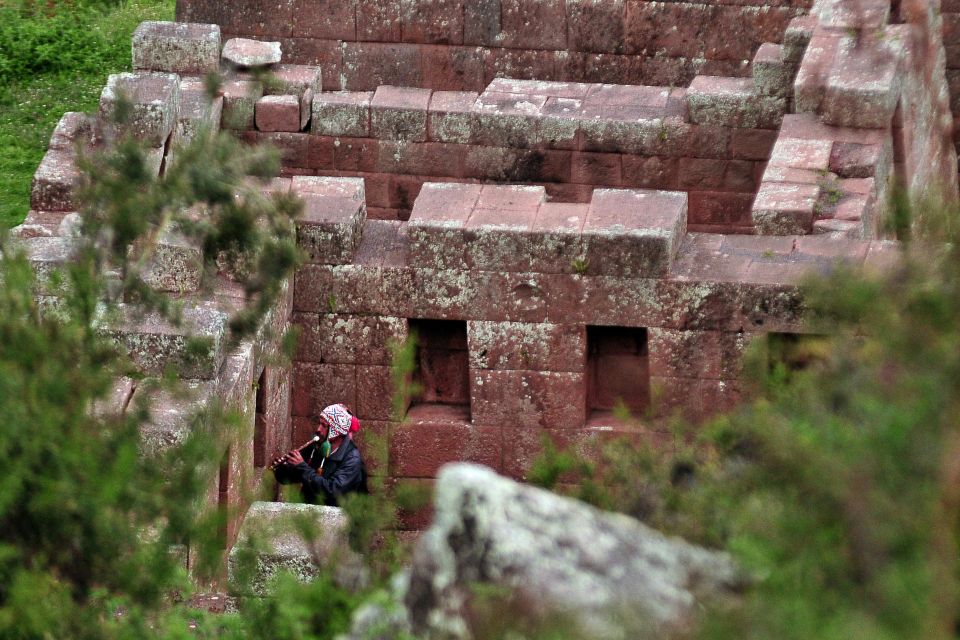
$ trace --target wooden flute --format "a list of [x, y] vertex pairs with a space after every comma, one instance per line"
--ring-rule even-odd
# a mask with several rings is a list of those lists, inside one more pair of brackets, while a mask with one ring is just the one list
[[[275, 470], [279, 465], [284, 463], [290, 454], [290, 451], [277, 458], [267, 467], [271, 470]], [[315, 443], [318, 443], [321, 439], [320, 435], [315, 435], [308, 441], [298, 448], [297, 451], [303, 452], [306, 448]]]

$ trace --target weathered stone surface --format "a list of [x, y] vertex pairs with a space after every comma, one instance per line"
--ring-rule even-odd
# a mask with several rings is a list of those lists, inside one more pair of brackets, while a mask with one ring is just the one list
[[786, 101], [781, 97], [760, 95], [755, 93], [752, 80], [748, 79], [706, 76], [697, 76], [690, 85], [686, 94], [688, 103], [691, 122], [698, 124], [767, 129], [773, 129], [778, 127], [786, 111]]
[[847, 38], [840, 43], [836, 56], [825, 82], [825, 94], [820, 107], [821, 118], [826, 123], [839, 126], [866, 128], [885, 128], [890, 126], [900, 93], [902, 79], [899, 70], [905, 44], [893, 39], [880, 46], [873, 43], [864, 43], [852, 38]]
[[220, 27], [215, 24], [182, 23], [146, 21], [140, 24], [133, 34], [132, 45], [133, 68], [137, 70], [161, 71], [182, 74], [200, 74], [215, 71], [219, 68], [221, 45]]
[[249, 80], [234, 80], [224, 84], [222, 89], [223, 95], [223, 102], [221, 124], [222, 129], [239, 130], [253, 129], [255, 125], [255, 116], [256, 104], [263, 94], [263, 89], [260, 82]]
[[76, 161], [76, 153], [75, 149], [58, 146], [48, 150], [34, 175], [31, 190], [30, 205], [32, 210], [45, 211], [76, 211], [79, 204], [76, 197], [76, 192], [81, 176]]
[[[148, 72], [111, 74], [100, 98], [99, 114], [102, 125], [115, 136], [126, 133], [152, 147], [162, 147], [173, 130], [180, 100], [180, 78], [175, 74]], [[131, 103], [132, 111], [129, 122], [117, 124], [115, 111], [117, 103], [122, 96]]]
[[369, 136], [370, 126], [370, 106], [373, 96], [372, 92], [327, 92], [314, 95], [312, 106], [312, 132], [317, 135], [333, 136], [364, 137]]
[[257, 101], [255, 110], [256, 128], [261, 131], [270, 132], [299, 132], [301, 128], [301, 118], [300, 99], [294, 95], [269, 95], [261, 98]]
[[[162, 374], [167, 367], [174, 367], [182, 378], [210, 379], [216, 376], [224, 357], [227, 316], [212, 303], [201, 303], [183, 308], [181, 326], [175, 326], [152, 313], [143, 315], [131, 307], [122, 306], [120, 318], [110, 321], [102, 330], [124, 347], [135, 365], [145, 374], [154, 375]], [[202, 341], [202, 345], [194, 344], [196, 340]]]
[[427, 138], [427, 114], [432, 92], [422, 89], [382, 86], [376, 90], [371, 102], [371, 134], [378, 139], [417, 142], [424, 142]]
[[366, 218], [366, 206], [363, 180], [358, 178], [333, 178], [298, 176], [293, 179], [292, 189], [304, 200], [304, 213], [297, 222], [298, 243], [307, 251], [310, 262], [322, 264], [343, 264], [351, 262], [361, 237], [363, 224]]
[[268, 42], [243, 38], [232, 38], [225, 43], [222, 53], [222, 59], [228, 63], [240, 68], [263, 67], [279, 63], [282, 57], [281, 42]]
[[687, 195], [680, 192], [652, 191], [637, 190], [633, 191], [596, 189], [582, 230], [585, 249], [585, 272], [590, 275], [604, 275], [646, 277], [666, 274], [686, 231], [687, 217]]
[[196, 419], [198, 414], [214, 397], [214, 386], [208, 382], [188, 382], [185, 386], [186, 396], [173, 395], [168, 392], [153, 393], [152, 385], [140, 384], [129, 402], [139, 402], [138, 394], [149, 395], [145, 399], [151, 404], [150, 419], [141, 426], [140, 433], [141, 437], [140, 448], [141, 454], [152, 458], [162, 454], [171, 448], [183, 444], [200, 424]]
[[220, 129], [224, 100], [223, 96], [217, 96], [212, 99], [208, 94], [203, 82], [196, 80], [183, 80], [181, 84], [181, 98], [174, 135], [174, 147], [188, 145], [199, 132], [205, 131], [209, 134], [214, 134]]
[[[378, 609], [382, 622], [392, 622], [394, 632], [407, 631], [424, 638], [469, 638], [470, 632], [467, 613], [476, 583], [509, 589], [512, 599], [521, 599], [539, 619], [569, 620], [571, 636], [609, 639], [658, 638], [689, 627], [705, 599], [730, 595], [742, 585], [742, 577], [729, 557], [665, 536], [626, 516], [601, 512], [590, 506], [503, 478], [482, 467], [460, 463], [444, 467], [436, 483], [434, 523], [418, 543], [409, 575], [397, 580], [394, 593], [404, 608]], [[374, 604], [357, 611], [353, 637], [357, 637], [374, 616]]]
[[153, 258], [144, 270], [143, 277], [145, 282], [157, 290], [182, 293], [196, 291], [200, 286], [203, 267], [201, 249], [191, 243], [183, 235], [173, 231], [168, 231], [159, 238], [155, 246]]
[[301, 98], [307, 90], [311, 90], [314, 94], [322, 93], [322, 74], [320, 66], [311, 65], [279, 64], [270, 68], [270, 76], [272, 80], [265, 89], [265, 94], [269, 95], [284, 94], [293, 94]]
[[36, 275], [37, 294], [56, 295], [62, 293], [61, 288], [64, 284], [62, 271], [70, 259], [72, 250], [69, 239], [61, 237], [33, 237], [22, 240], [22, 244], [31, 267]]
[[67, 112], [60, 120], [54, 130], [49, 143], [49, 149], [75, 150], [77, 144], [89, 142], [92, 136], [95, 119], [85, 113], [73, 112]]
[[755, 92], [762, 95], [788, 98], [792, 93], [792, 87], [793, 76], [797, 67], [785, 61], [784, 56], [784, 46], [766, 43], [757, 50], [751, 66]]
[[758, 233], [777, 235], [802, 234], [810, 232], [812, 228], [814, 209], [820, 194], [820, 187], [816, 184], [811, 184], [764, 182], [758, 192], [752, 210], [752, 217]]
[[[232, 593], [240, 595], [267, 595], [271, 578], [286, 571], [305, 583], [319, 576], [322, 567], [332, 570], [341, 583], [346, 586], [359, 587], [364, 580], [359, 559], [349, 548], [346, 537], [348, 521], [339, 508], [316, 505], [263, 502], [254, 502], [247, 513], [236, 544], [228, 557], [228, 579]], [[257, 554], [254, 573], [250, 583], [240, 583], [239, 577], [242, 554], [245, 546], [254, 540], [265, 545], [266, 550]], [[305, 540], [300, 532], [304, 523], [310, 526], [313, 539]]]
[[587, 349], [585, 329], [581, 326], [546, 323], [527, 323], [471, 321], [467, 323], [467, 330], [471, 367], [475, 369], [506, 369], [580, 372], [584, 370]]

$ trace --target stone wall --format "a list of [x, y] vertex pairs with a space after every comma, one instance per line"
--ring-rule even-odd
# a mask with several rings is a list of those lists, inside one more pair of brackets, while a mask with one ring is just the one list
[[424, 182], [455, 182], [520, 183], [544, 186], [551, 201], [588, 203], [595, 187], [653, 188], [688, 192], [691, 230], [751, 232], [750, 206], [786, 107], [786, 99], [755, 92], [751, 79], [742, 79], [725, 88], [723, 99], [739, 100], [737, 107], [721, 114], [713, 106], [718, 99], [713, 86], [673, 89], [658, 87], [506, 80], [495, 80], [483, 93], [445, 92], [384, 86], [373, 92], [323, 93], [314, 97], [311, 133], [273, 132], [273, 123], [259, 123], [261, 132], [245, 134], [249, 140], [271, 142], [284, 149], [286, 175], [360, 176], [365, 182], [369, 217], [405, 221]]
[[[179, 2], [179, 16], [217, 21], [227, 32], [280, 40], [284, 61], [269, 68], [277, 81], [264, 84], [232, 67], [221, 98], [205, 102], [200, 73], [220, 67], [218, 25], [143, 24], [134, 39], [135, 73], [110, 77], [99, 116], [65, 115], [35, 176], [29, 217], [17, 231], [42, 277], [69, 258], [69, 233], [76, 220], [76, 149], [106, 144], [112, 134], [104, 125], [118, 90], [132, 92], [138, 109], [133, 131], [149, 145], [158, 176], [176, 158], [177, 150], [207, 123], [252, 142], [270, 141], [284, 151], [284, 173], [267, 188], [297, 194], [306, 206], [296, 232], [307, 258], [268, 324], [276, 331], [295, 324], [302, 332], [291, 368], [267, 365], [278, 344], [265, 336], [231, 354], [221, 348], [199, 362], [185, 359], [183, 330], [135, 320], [114, 329], [149, 376], [176, 362], [202, 395], [223, 397], [249, 415], [249, 431], [224, 449], [220, 478], [210, 490], [210, 504], [242, 510], [244, 490], [257, 482], [265, 461], [310, 434], [324, 405], [345, 401], [361, 418], [360, 447], [380, 446], [373, 472], [396, 482], [430, 486], [442, 464], [456, 460], [479, 462], [515, 478], [524, 478], [545, 439], [578, 447], [592, 437], [659, 441], [658, 420], [676, 411], [696, 420], [735, 405], [741, 397], [740, 360], [749, 345], [805, 332], [801, 283], [810, 272], [827, 273], [837, 262], [880, 268], [896, 258], [897, 244], [884, 241], [881, 222], [890, 186], [898, 182], [920, 193], [957, 172], [955, 152], [947, 135], [949, 87], [956, 85], [950, 4], [918, 3], [911, 14], [879, 0], [801, 4], [602, 2], [430, 1], [331, 3], [280, 0], [280, 4]], [[209, 296], [198, 293], [197, 249], [168, 234], [152, 274], [154, 284], [195, 301], [190, 328], [222, 339], [224, 314], [241, 300], [228, 278]], [[390, 345], [418, 336], [415, 378], [424, 389], [396, 413]], [[144, 435], [146, 447], [174, 443], [184, 427], [181, 408], [173, 404]], [[612, 411], [620, 401], [645, 421], [624, 424]], [[917, 24], [949, 38], [919, 40]], [[126, 403], [137, 390], [124, 387], [117, 393]], [[404, 524], [416, 529], [424, 523], [412, 515]]]
[[960, 3], [956, 0], [941, 0], [943, 42], [945, 46], [945, 55], [946, 77], [949, 89], [950, 101], [954, 122], [952, 137], [957, 153], [960, 154], [960, 115]]
[[686, 86], [695, 75], [748, 76], [750, 60], [763, 42], [780, 42], [789, 20], [810, 10], [811, 0], [758, 1], [656, 2], [645, 0], [373, 0], [247, 0], [225, 3], [208, 0], [180, 0], [177, 4], [178, 21], [220, 24], [226, 36], [241, 36], [280, 41], [289, 62], [322, 66], [326, 90], [372, 91], [382, 84], [456, 91], [481, 91], [496, 77], [582, 82]]

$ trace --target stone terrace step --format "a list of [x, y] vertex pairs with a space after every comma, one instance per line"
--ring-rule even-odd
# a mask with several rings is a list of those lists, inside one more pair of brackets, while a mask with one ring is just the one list
[[472, 269], [486, 271], [528, 272], [651, 277], [666, 274], [686, 229], [686, 195], [678, 192], [638, 190], [596, 190], [590, 205], [547, 203], [543, 187], [427, 183], [415, 203], [409, 224], [411, 266], [446, 269]]

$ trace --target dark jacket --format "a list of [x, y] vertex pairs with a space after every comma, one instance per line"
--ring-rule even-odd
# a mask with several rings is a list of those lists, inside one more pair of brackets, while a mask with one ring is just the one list
[[298, 465], [282, 464], [274, 472], [277, 480], [281, 484], [301, 483], [301, 492], [305, 502], [313, 504], [324, 504], [328, 506], [336, 506], [341, 495], [353, 492], [367, 493], [367, 476], [359, 450], [351, 439], [346, 439], [336, 451], [327, 458], [322, 470], [318, 470], [321, 462], [321, 458], [316, 444], [309, 447], [303, 452], [304, 463]]

